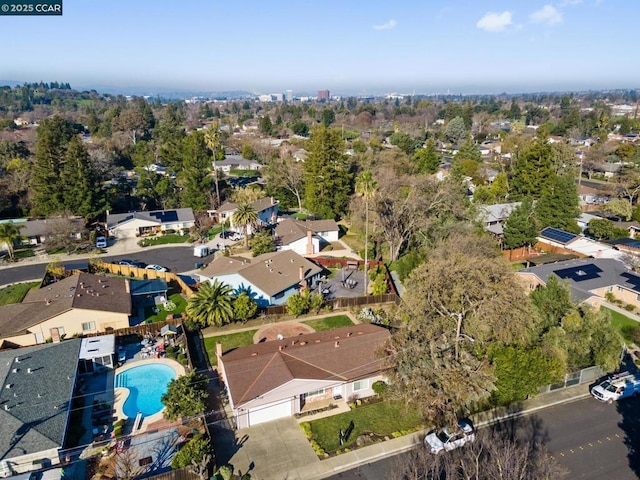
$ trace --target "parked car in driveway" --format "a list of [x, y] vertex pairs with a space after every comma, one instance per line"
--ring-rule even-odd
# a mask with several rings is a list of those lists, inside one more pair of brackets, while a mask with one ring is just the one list
[[146, 269], [159, 271], [160, 272], [168, 272], [169, 270], [169, 269], [160, 265], [152, 264], [145, 266]]
[[439, 431], [434, 430], [428, 433], [424, 440], [425, 446], [429, 449], [431, 453], [438, 454], [456, 449], [466, 444], [475, 440], [475, 430], [472, 424], [469, 420], [459, 420], [457, 427], [454, 431], [450, 431], [448, 427], [445, 427]]

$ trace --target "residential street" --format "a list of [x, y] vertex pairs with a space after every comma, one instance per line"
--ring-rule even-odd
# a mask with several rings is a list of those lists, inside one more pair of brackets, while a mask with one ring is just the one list
[[[106, 255], [99, 258], [107, 262], [123, 258], [141, 261], [150, 264], [158, 264], [170, 268], [172, 272], [178, 273], [193, 270], [196, 262], [207, 263], [213, 260], [213, 255], [203, 258], [194, 257], [193, 252], [193, 247], [190, 243], [188, 246], [173, 246], [160, 248], [146, 249], [141, 249], [136, 252], [126, 253], [115, 255]], [[0, 269], [0, 286], [13, 283], [26, 281], [30, 280], [41, 279], [44, 273], [46, 263], [33, 263], [25, 261], [16, 263], [13, 267]], [[82, 261], [83, 257], [78, 257], [77, 261]], [[66, 261], [73, 262], [73, 256], [71, 259]]]
[[[620, 480], [630, 480], [638, 478], [640, 459], [633, 457], [631, 466], [628, 456], [627, 444], [636, 446], [640, 444], [640, 399], [629, 399], [613, 405], [606, 405], [589, 397], [578, 401], [549, 408], [530, 416], [516, 421], [519, 436], [528, 436], [534, 433], [542, 436], [554, 457], [570, 471], [568, 478], [585, 480], [609, 478]], [[356, 468], [328, 478], [335, 480], [383, 480], [388, 478], [394, 467], [407, 454], [401, 454]]]

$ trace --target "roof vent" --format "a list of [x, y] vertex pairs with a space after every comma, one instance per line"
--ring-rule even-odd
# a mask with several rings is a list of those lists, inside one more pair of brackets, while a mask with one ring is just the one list
[[352, 335], [352, 332], [347, 332], [346, 336], [349, 337], [353, 336]]
[[7, 389], [11, 389], [13, 385], [14, 384], [10, 384], [10, 382], [8, 385], [7, 383], [5, 388]]
[[4, 409], [5, 411], [9, 411], [9, 407], [6, 403], [4, 406]]
[[20, 358], [18, 357], [16, 357], [15, 360], [16, 363], [20, 363]]
[[587, 273], [583, 270], [579, 270], [575, 273], [579, 276], [585, 276], [586, 274]]
[[11, 371], [14, 373], [18, 373], [19, 369], [17, 368], [15, 368]]
[[301, 341], [300, 344], [302, 346], [306, 345], [308, 343], [305, 341]]
[[257, 352], [253, 352], [252, 351], [251, 356], [256, 356], [259, 354]]
[[334, 348], [338, 348], [339, 346], [339, 341], [336, 341], [334, 344]]
[[30, 367], [27, 369], [27, 373], [30, 374], [32, 373], [32, 369]]

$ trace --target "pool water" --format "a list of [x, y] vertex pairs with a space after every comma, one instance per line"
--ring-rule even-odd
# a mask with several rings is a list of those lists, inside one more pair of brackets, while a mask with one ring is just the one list
[[146, 364], [129, 369], [116, 375], [115, 380], [115, 388], [122, 387], [129, 389], [129, 395], [126, 400], [123, 407], [123, 413], [130, 418], [135, 418], [139, 411], [144, 416], [149, 416], [161, 411], [164, 407], [161, 401], [161, 396], [166, 393], [169, 382], [177, 376], [174, 369], [169, 366], [162, 364]]

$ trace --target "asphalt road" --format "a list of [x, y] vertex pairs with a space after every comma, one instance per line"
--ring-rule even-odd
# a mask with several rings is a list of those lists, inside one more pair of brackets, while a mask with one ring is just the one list
[[[213, 255], [203, 258], [198, 258], [193, 256], [193, 245], [181, 247], [174, 247], [158, 248], [150, 250], [143, 250], [133, 253], [125, 255], [110, 255], [99, 257], [108, 262], [124, 258], [141, 261], [148, 264], [158, 264], [167, 267], [173, 272], [182, 272], [194, 270], [196, 262], [207, 263], [213, 259]], [[21, 265], [19, 263], [12, 267], [0, 269], [0, 285], [38, 279], [42, 278], [45, 270], [46, 264], [29, 264]]]
[[[546, 444], [553, 457], [569, 470], [568, 478], [586, 480], [605, 479], [628, 480], [640, 478], [640, 452], [636, 453], [636, 449], [640, 449], [640, 399], [624, 400], [613, 405], [607, 405], [590, 398], [586, 399], [546, 409], [538, 413], [514, 422], [519, 436], [525, 438], [535, 436]], [[332, 480], [384, 480], [390, 477], [397, 462], [402, 460], [406, 453], [355, 468], [346, 472], [329, 477]]]

